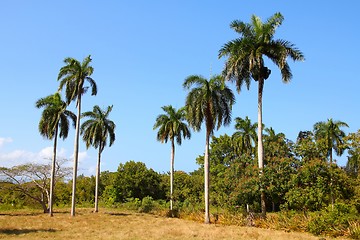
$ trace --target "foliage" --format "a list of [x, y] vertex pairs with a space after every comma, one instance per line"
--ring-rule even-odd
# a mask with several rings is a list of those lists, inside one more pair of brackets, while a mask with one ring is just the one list
[[140, 209], [139, 207], [139, 212], [144, 213], [148, 213], [152, 211], [154, 207], [154, 202], [152, 197], [148, 196], [142, 199]]
[[359, 175], [360, 167], [360, 130], [359, 130], [355, 133], [349, 133], [345, 138], [344, 136], [344, 141], [347, 143], [348, 153], [349, 154], [347, 163], [345, 168], [347, 173], [353, 177], [357, 177]]
[[121, 163], [118, 168], [115, 184], [116, 193], [117, 201], [124, 202], [128, 198], [137, 198], [142, 199], [148, 195], [154, 199], [159, 199], [165, 197], [165, 190], [161, 188], [160, 184], [161, 180], [160, 175], [153, 170], [147, 168], [145, 164], [140, 162], [129, 161], [124, 164]]
[[333, 205], [335, 206], [330, 206], [321, 211], [317, 212], [310, 213], [310, 219], [308, 223], [308, 231], [316, 235], [324, 234], [329, 235], [336, 236], [340, 236], [345, 234], [349, 227], [349, 222], [360, 221], [357, 210], [352, 206], [337, 203]]
[[[0, 167], [0, 177], [4, 183], [1, 187], [6, 190], [8, 196], [18, 196], [12, 192], [20, 192], [24, 197], [29, 198], [27, 202], [34, 201], [41, 206], [44, 212], [48, 212], [48, 205], [50, 196], [49, 191], [51, 168], [50, 164], [24, 164], [8, 168]], [[61, 166], [66, 161], [57, 161], [58, 164], [55, 170], [56, 179], [61, 180], [69, 175], [69, 169]]]

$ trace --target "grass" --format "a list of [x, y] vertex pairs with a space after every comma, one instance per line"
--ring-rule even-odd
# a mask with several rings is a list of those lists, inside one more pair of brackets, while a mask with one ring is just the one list
[[131, 211], [112, 209], [100, 209], [100, 213], [92, 213], [92, 209], [77, 209], [76, 217], [71, 217], [69, 211], [63, 211], [55, 212], [54, 216], [50, 217], [40, 211], [30, 210], [4, 211], [0, 213], [0, 239], [74, 239], [78, 240], [89, 239], [166, 239], [207, 239], [211, 240], [228, 239], [244, 239], [253, 240], [257, 239], [274, 240], [291, 240], [293, 239], [314, 240], [319, 238], [309, 234], [265, 229], [214, 224], [208, 225], [201, 223], [182, 219], [161, 217], [157, 215], [136, 213]]

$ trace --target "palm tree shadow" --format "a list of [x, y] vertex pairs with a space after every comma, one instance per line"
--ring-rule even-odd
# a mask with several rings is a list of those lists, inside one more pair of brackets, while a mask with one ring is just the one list
[[13, 235], [18, 235], [31, 233], [44, 232], [55, 232], [58, 230], [53, 229], [49, 228], [51, 229], [0, 229], [0, 234]]
[[40, 212], [42, 213], [20, 213], [22, 212], [16, 213], [12, 212], [10, 213], [0, 213], [0, 216], [35, 216], [42, 215], [45, 213]]

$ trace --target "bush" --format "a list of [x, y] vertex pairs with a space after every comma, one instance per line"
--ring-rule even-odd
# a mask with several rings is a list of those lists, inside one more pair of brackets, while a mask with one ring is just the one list
[[141, 205], [139, 209], [139, 212], [143, 213], [147, 213], [151, 212], [154, 208], [154, 201], [152, 197], [148, 196], [142, 199]]
[[308, 223], [307, 230], [311, 233], [317, 235], [323, 234], [330, 235], [334, 237], [338, 236], [345, 235], [346, 231], [348, 231], [350, 226], [348, 222], [354, 222], [360, 220], [358, 213], [355, 207], [347, 204], [338, 203], [333, 206], [328, 207], [324, 210], [318, 212], [314, 212], [310, 214], [310, 219]]

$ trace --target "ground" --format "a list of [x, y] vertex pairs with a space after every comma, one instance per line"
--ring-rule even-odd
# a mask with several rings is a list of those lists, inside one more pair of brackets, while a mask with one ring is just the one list
[[253, 240], [257, 239], [272, 240], [309, 240], [322, 239], [309, 234], [279, 231], [249, 227], [227, 226], [216, 224], [207, 225], [202, 223], [174, 218], [168, 218], [150, 214], [143, 214], [127, 211], [108, 209], [100, 209], [100, 213], [94, 213], [89, 209], [77, 209], [77, 213], [75, 217], [71, 217], [68, 211], [55, 212], [53, 217], [38, 211], [10, 211], [0, 212], [0, 239], [73, 239], [77, 240], [88, 239], [125, 239], [129, 240], [142, 239], [204, 239], [208, 240], [231, 239], [242, 239]]

